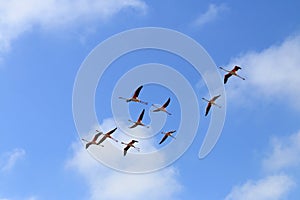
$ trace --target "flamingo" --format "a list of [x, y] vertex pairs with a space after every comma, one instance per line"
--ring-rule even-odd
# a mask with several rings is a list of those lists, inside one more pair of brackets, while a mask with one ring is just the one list
[[242, 79], [243, 80], [244, 80], [246, 79], [242, 77], [237, 74], [237, 71], [241, 69], [242, 68], [238, 66], [234, 66], [234, 67], [231, 71], [227, 70], [222, 67], [219, 68], [227, 72], [228, 72], [224, 77], [224, 84], [226, 84], [229, 77], [231, 77], [233, 75], [238, 77]]
[[151, 111], [153, 112], [157, 112], [161, 111], [166, 113], [170, 115], [172, 114], [170, 113], [166, 110], [166, 108], [169, 104], [170, 102], [170, 98], [168, 98], [168, 100], [160, 107], [155, 106], [157, 105], [152, 104], [152, 106], [153, 106], [157, 109]]
[[139, 98], [138, 100], [138, 96], [140, 92], [143, 87], [144, 86], [141, 86], [135, 90], [134, 95], [130, 98], [119, 97], [119, 99], [127, 100], [125, 101], [128, 102], [132, 102], [130, 101], [137, 102], [147, 105], [149, 103], [140, 100]]
[[142, 123], [142, 121], [144, 114], [145, 110], [144, 108], [140, 115], [137, 121], [135, 122], [131, 120], [127, 120], [130, 122], [135, 123], [130, 127], [128, 128], [134, 128], [138, 126], [138, 125], [147, 127], [148, 129], [149, 127], [150, 126], [146, 126], [146, 125]]
[[126, 147], [124, 149], [124, 156], [126, 156], [127, 152], [130, 147], [132, 147], [136, 149], [138, 150], [136, 151], [140, 151], [140, 148], [134, 146], [134, 143], [138, 143], [138, 141], [136, 140], [131, 140], [128, 144], [123, 142], [120, 143], [126, 145]]
[[208, 102], [206, 109], [205, 117], [206, 116], [207, 116], [209, 112], [212, 105], [214, 105], [220, 108], [222, 107], [214, 102], [222, 95], [216, 95], [218, 96], [214, 96], [212, 99], [208, 100], [204, 98], [201, 98], [204, 100]]
[[104, 135], [101, 139], [97, 144], [98, 145], [102, 143], [106, 138], [109, 138], [115, 141], [116, 142], [118, 142], [118, 140], [117, 140], [111, 136], [112, 133], [116, 131], [117, 127], [111, 130], [105, 134]]
[[[96, 133], [91, 141], [85, 140], [87, 139], [82, 138], [83, 141], [87, 142], [86, 145], [86, 150], [90, 145], [94, 144], [95, 145], [99, 145], [96, 141], [97, 141], [98, 137], [102, 134], [104, 133], [102, 132], [98, 132], [100, 131], [96, 130], [97, 134]], [[103, 147], [103, 145], [100, 145], [101, 146]]]
[[165, 132], [160, 132], [165, 135], [164, 136], [160, 142], [158, 143], [161, 144], [162, 144], [168, 137], [169, 136], [175, 139], [177, 139], [172, 135], [175, 131], [176, 133], [176, 130], [171, 130], [173, 131]]

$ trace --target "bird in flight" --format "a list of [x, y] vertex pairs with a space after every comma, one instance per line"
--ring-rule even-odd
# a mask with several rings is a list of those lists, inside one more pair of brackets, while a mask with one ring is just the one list
[[[85, 140], [87, 139], [82, 138], [83, 141], [87, 142], [86, 145], [86, 150], [90, 145], [95, 144], [93, 145], [98, 145], [98, 143], [96, 142], [98, 138], [102, 133], [103, 135], [103, 132], [98, 132], [100, 131], [96, 130], [97, 133], [96, 133], [91, 141]], [[99, 145], [102, 146], [104, 145]]]
[[214, 102], [222, 95], [216, 95], [218, 96], [214, 96], [212, 99], [208, 100], [204, 98], [201, 98], [204, 100], [208, 102], [206, 109], [205, 117], [206, 116], [207, 116], [209, 112], [212, 105], [214, 105], [220, 108], [222, 107]]
[[127, 120], [130, 122], [135, 123], [130, 127], [128, 128], [134, 128], [138, 126], [138, 125], [143, 126], [149, 128], [149, 126], [146, 126], [146, 125], [142, 123], [142, 121], [145, 111], [145, 109], [143, 109], [143, 110], [139, 116], [138, 120], [136, 122], [131, 120]]
[[231, 70], [230, 71], [225, 69], [222, 67], [219, 68], [229, 73], [225, 74], [224, 79], [224, 84], [226, 84], [230, 76], [231, 77], [233, 75], [238, 77], [242, 79], [243, 80], [244, 80], [246, 79], [242, 77], [237, 74], [237, 71], [241, 69], [241, 67], [237, 66], [233, 66], [235, 67]]
[[169, 104], [170, 102], [170, 98], [168, 98], [168, 100], [160, 107], [157, 106], [153, 104], [151, 105], [157, 109], [152, 110], [152, 112], [157, 112], [161, 111], [166, 113], [170, 115], [172, 114], [170, 113], [166, 110], [166, 108]]
[[138, 97], [140, 92], [143, 87], [144, 86], [140, 86], [140, 87], [136, 89], [132, 97], [130, 98], [119, 97], [119, 99], [127, 100], [125, 101], [127, 102], [136, 102], [141, 103], [146, 105], [149, 103], [140, 100]]
[[112, 133], [116, 131], [117, 127], [111, 130], [105, 134], [104, 135], [101, 139], [97, 144], [98, 145], [102, 143], [106, 138], [109, 138], [115, 141], [116, 142], [118, 142], [118, 140], [117, 140], [111, 136]]
[[176, 133], [176, 130], [171, 130], [173, 131], [165, 132], [160, 132], [165, 135], [164, 136], [160, 142], [158, 143], [161, 144], [169, 137], [169, 136], [175, 139], [177, 139], [172, 135], [175, 131]]
[[121, 142], [121, 144], [127, 145], [126, 146], [124, 149], [124, 154], [122, 155], [126, 156], [127, 152], [130, 147], [132, 147], [136, 149], [138, 150], [136, 151], [140, 151], [140, 148], [134, 146], [134, 143], [138, 143], [138, 141], [136, 140], [132, 140], [128, 143]]

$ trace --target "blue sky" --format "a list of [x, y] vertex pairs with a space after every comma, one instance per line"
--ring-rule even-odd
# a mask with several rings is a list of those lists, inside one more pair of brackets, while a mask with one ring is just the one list
[[[0, 101], [0, 142], [0, 200], [95, 199], [139, 199], [147, 197], [151, 199], [189, 199], [264, 200], [299, 199], [300, 135], [299, 119], [300, 115], [300, 77], [300, 26], [299, 1], [271, 2], [254, 1], [250, 2], [232, 1], [154, 1], [128, 0], [86, 1], [82, 0], [68, 1], [46, 1], [24, 0], [21, 4], [18, 0], [6, 1], [0, 0], [0, 89], [2, 93]], [[184, 33], [198, 42], [203, 46], [217, 65], [229, 68], [236, 64], [241, 65], [242, 69], [239, 73], [246, 78], [245, 82], [233, 76], [225, 86], [227, 99], [225, 124], [219, 141], [211, 153], [203, 160], [197, 158], [210, 118], [204, 118], [205, 102], [199, 101], [200, 122], [198, 132], [192, 144], [184, 154], [170, 166], [153, 173], [139, 175], [125, 174], [111, 169], [97, 162], [84, 148], [77, 133], [72, 114], [72, 95], [75, 78], [82, 62], [98, 44], [113, 35], [126, 30], [146, 26], [152, 26], [172, 29]], [[204, 96], [208, 98], [208, 91], [200, 76], [196, 76], [194, 72], [184, 60], [164, 52], [147, 50], [126, 55], [115, 62], [99, 84], [95, 98], [97, 102], [95, 106], [101, 128], [105, 131], [112, 129], [115, 125], [109, 108], [102, 109], [110, 100], [110, 90], [121, 75], [128, 70], [137, 65], [154, 62], [172, 65], [190, 81], [199, 98]], [[166, 129], [177, 128], [180, 119], [176, 97], [162, 88], [147, 85], [141, 93], [147, 99], [151, 99], [157, 89], [167, 96], [159, 96], [159, 101], [165, 101], [169, 95], [173, 100], [169, 108], [174, 116], [166, 125]], [[138, 114], [142, 106], [136, 108], [130, 105], [133, 120]], [[149, 123], [149, 116], [145, 115], [145, 123]], [[147, 149], [159, 148], [148, 144]], [[120, 71], [118, 67], [121, 63], [125, 65]], [[110, 81], [112, 75], [117, 77]], [[225, 73], [219, 71], [221, 77]]]

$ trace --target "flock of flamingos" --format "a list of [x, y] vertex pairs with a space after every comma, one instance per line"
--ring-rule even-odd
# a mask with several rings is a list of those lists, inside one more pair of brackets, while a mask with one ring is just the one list
[[[119, 141], [111, 136], [115, 131], [116, 131], [117, 127], [104, 134], [101, 132], [97, 130], [95, 131], [97, 132], [90, 141], [85, 139], [81, 139], [86, 142], [86, 150], [91, 145], [96, 145], [104, 147], [102, 144], [106, 139], [107, 138], [109, 138], [117, 142]], [[233, 66], [235, 67], [231, 70], [227, 70], [221, 67], [219, 68], [227, 72], [224, 76], [224, 84], [226, 84], [228, 80], [231, 76], [235, 76], [240, 78], [240, 79], [244, 80], [246, 79], [242, 77], [237, 74], [237, 71], [241, 69], [241, 67], [237, 66]], [[144, 86], [140, 86], [140, 87], [136, 89], [132, 97], [128, 98], [120, 97], [119, 98], [124, 100], [127, 102], [134, 102], [141, 103], [147, 105], [148, 103], [143, 101], [138, 98], [140, 92], [143, 87]], [[209, 100], [204, 98], [202, 98], [203, 100], [208, 102], [206, 107], [205, 116], [207, 116], [210, 110], [212, 105], [216, 106], [220, 108], [222, 107], [214, 102], [220, 97], [220, 95], [216, 95], [218, 96], [215, 96]], [[146, 125], [142, 122], [142, 121], [145, 111], [145, 109], [143, 109], [138, 118], [137, 121], [128, 120], [128, 121], [133, 123], [134, 124], [128, 128], [134, 128], [138, 126], [142, 126], [148, 128], [150, 127]], [[164, 112], [169, 115], [172, 115], [166, 109], [169, 104], [171, 99], [169, 97], [168, 99], [162, 106], [158, 106], [154, 104], [151, 105], [155, 108], [152, 112], [160, 112], [158, 111]], [[126, 156], [127, 152], [128, 151], [130, 147], [132, 147], [139, 151], [140, 149], [137, 147], [133, 145], [139, 141], [132, 139], [129, 143], [121, 142], [121, 144], [126, 145], [124, 149], [124, 154], [122, 155]], [[172, 134], [176, 132], [176, 130], [171, 130], [173, 131], [164, 132], [160, 132], [164, 135], [159, 144], [161, 144], [169, 137], [176, 139]], [[101, 139], [97, 141], [100, 135], [103, 135]]]

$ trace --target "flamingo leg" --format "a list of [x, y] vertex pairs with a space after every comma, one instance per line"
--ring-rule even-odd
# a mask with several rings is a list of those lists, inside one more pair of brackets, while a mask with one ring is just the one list
[[217, 104], [213, 104], [219, 108], [221, 108], [221, 106]]
[[175, 139], [177, 138], [172, 135], [169, 136]]
[[136, 147], [133, 145], [131, 146], [133, 147], [138, 151], [140, 151], [140, 148]]
[[245, 80], [245, 78], [240, 76], [241, 75], [237, 75], [237, 74], [235, 75], [243, 80]]

